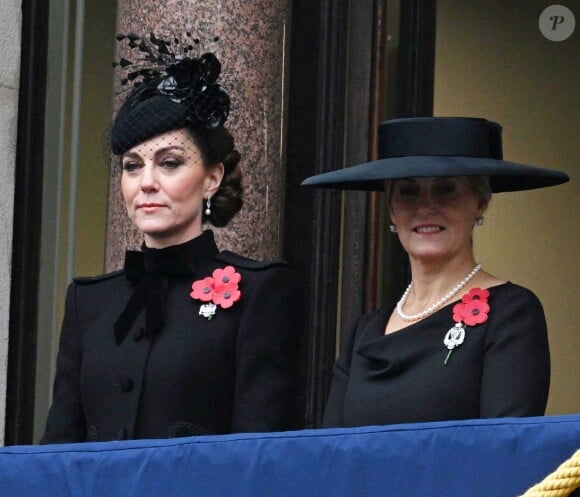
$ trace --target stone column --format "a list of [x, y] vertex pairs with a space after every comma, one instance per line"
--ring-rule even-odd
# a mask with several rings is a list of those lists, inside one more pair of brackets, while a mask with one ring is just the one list
[[[183, 39], [187, 31], [200, 40], [200, 54], [206, 51], [215, 52], [222, 64], [221, 82], [232, 98], [231, 112], [226, 124], [236, 139], [236, 146], [242, 156], [241, 164], [245, 188], [244, 207], [227, 228], [214, 229], [219, 248], [236, 251], [249, 257], [261, 259], [277, 257], [281, 254], [285, 166], [285, 112], [287, 85], [287, 42], [290, 20], [290, 0], [173, 0], [162, 2], [155, 0], [125, 0], [119, 3], [117, 32], [143, 34], [151, 32], [165, 36], [171, 33]], [[120, 166], [114, 160], [110, 182], [106, 263], [107, 271], [122, 267], [124, 248], [133, 248], [140, 245], [142, 237], [128, 221], [119, 189]]]

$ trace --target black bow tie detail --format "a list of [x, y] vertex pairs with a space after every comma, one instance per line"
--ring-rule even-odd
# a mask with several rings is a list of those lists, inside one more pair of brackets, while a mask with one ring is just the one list
[[145, 332], [148, 336], [152, 336], [164, 326], [167, 292], [170, 277], [181, 276], [194, 276], [196, 269], [196, 260], [205, 260], [213, 258], [218, 252], [212, 231], [207, 230], [197, 237], [185, 243], [161, 249], [153, 249], [144, 247], [142, 251], [127, 251], [125, 259], [125, 273], [128, 280], [137, 284], [134, 291], [122, 313], [113, 326], [117, 345], [122, 343], [141, 311], [145, 306]]
[[160, 330], [164, 323], [168, 281], [168, 276], [185, 275], [193, 275], [195, 271], [195, 262], [185, 254], [165, 248], [165, 250], [127, 251], [125, 259], [125, 269], [127, 280], [138, 283], [124, 310], [114, 325], [115, 338], [117, 345], [121, 344], [144, 306], [146, 310], [146, 321], [145, 331], [146, 335], [152, 336]]

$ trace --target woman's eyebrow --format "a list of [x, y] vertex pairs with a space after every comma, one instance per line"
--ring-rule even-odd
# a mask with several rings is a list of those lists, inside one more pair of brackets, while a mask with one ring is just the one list
[[134, 152], [125, 152], [127, 153], [123, 154], [122, 159], [129, 158], [136, 159], [140, 159], [140, 155], [138, 153]]
[[178, 151], [182, 153], [183, 153], [187, 152], [185, 148], [179, 145], [169, 145], [169, 146], [161, 148], [157, 150], [156, 150], [154, 155], [156, 158], [162, 155], [172, 151]]
[[[177, 145], [170, 145], [159, 149], [154, 152], [154, 156], [157, 157], [170, 151], [177, 150], [181, 152], [185, 152], [186, 151], [184, 147]], [[121, 157], [124, 158], [140, 159], [143, 157], [139, 153], [135, 152], [127, 152]]]

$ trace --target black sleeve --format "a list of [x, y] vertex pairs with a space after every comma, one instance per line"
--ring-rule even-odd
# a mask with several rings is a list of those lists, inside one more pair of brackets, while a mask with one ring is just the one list
[[64, 319], [60, 337], [59, 350], [57, 360], [57, 367], [53, 390], [53, 400], [48, 416], [44, 435], [41, 440], [40, 444], [86, 442], [86, 429], [80, 394], [80, 380], [81, 348], [79, 332], [77, 325], [76, 294], [76, 287], [73, 282], [68, 288], [66, 299]]
[[506, 301], [494, 302], [495, 312], [489, 326], [483, 370], [480, 403], [480, 414], [482, 418], [514, 416], [538, 416], [544, 414], [548, 397], [550, 377], [550, 361], [546, 322], [541, 304], [535, 295], [522, 287], [518, 287], [519, 291]]
[[331, 384], [329, 395], [325, 408], [322, 427], [343, 427], [343, 405], [345, 393], [349, 378], [350, 367], [356, 331], [361, 324], [360, 318], [340, 346], [340, 354], [333, 368], [333, 378]]
[[232, 416], [232, 432], [267, 431], [276, 431], [296, 428], [298, 421], [298, 370], [300, 346], [304, 322], [304, 308], [301, 290], [294, 273], [289, 267], [274, 267], [260, 272], [259, 278], [251, 294], [247, 296], [248, 303], [241, 322], [236, 347], [236, 364], [234, 402]]

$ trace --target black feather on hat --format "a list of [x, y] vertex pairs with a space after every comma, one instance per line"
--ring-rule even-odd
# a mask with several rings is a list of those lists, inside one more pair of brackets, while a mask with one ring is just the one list
[[463, 176], [489, 176], [492, 192], [527, 190], [560, 184], [569, 181], [568, 175], [560, 171], [504, 161], [502, 149], [501, 126], [497, 123], [479, 118], [451, 117], [414, 117], [389, 120], [379, 125], [379, 160], [309, 177], [302, 182], [301, 186], [350, 190], [381, 191], [385, 189], [385, 180], [420, 177]]
[[114, 154], [120, 155], [141, 142], [168, 131], [188, 126], [200, 131], [215, 129], [223, 125], [228, 116], [230, 108], [230, 97], [217, 81], [221, 71], [221, 65], [216, 56], [210, 52], [205, 53], [199, 57], [188, 57], [187, 53], [193, 49], [193, 44], [184, 44], [177, 40], [163, 40], [152, 33], [149, 37], [150, 43], [134, 34], [116, 36], [118, 41], [128, 40], [130, 49], [136, 49], [143, 55], [136, 64], [124, 58], [114, 65], [126, 71], [127, 75], [122, 81], [123, 85], [132, 84], [134, 88], [122, 105], [113, 123], [111, 131], [111, 149]]

